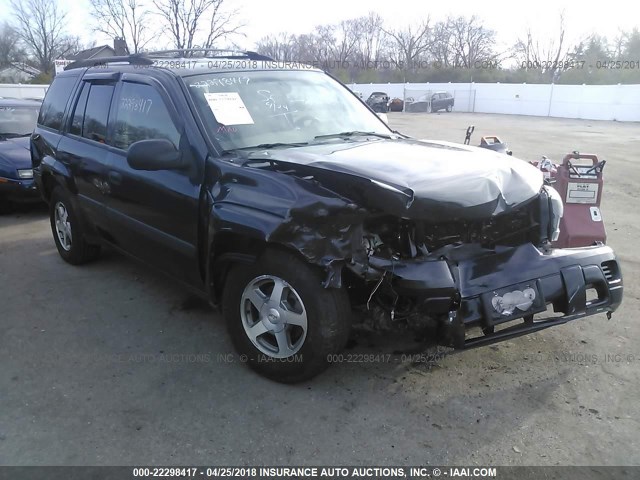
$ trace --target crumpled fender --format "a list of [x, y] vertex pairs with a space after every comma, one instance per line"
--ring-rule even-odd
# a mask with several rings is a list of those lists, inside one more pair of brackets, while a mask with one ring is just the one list
[[360, 253], [364, 254], [362, 243], [362, 223], [367, 212], [350, 201], [315, 183], [298, 177], [255, 168], [230, 165], [221, 169], [219, 180], [210, 191], [212, 205], [209, 226], [209, 236], [215, 246], [216, 233], [228, 231], [241, 234], [263, 242], [281, 245], [296, 250], [310, 262], [326, 269], [327, 275], [324, 286], [340, 288], [341, 284], [341, 271], [345, 261]]

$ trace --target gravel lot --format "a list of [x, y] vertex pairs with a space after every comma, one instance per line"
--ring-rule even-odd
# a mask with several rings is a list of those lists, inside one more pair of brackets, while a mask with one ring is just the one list
[[[436, 362], [412, 364], [393, 354], [387, 363], [338, 364], [312, 382], [294, 386], [278, 385], [255, 375], [234, 357], [221, 317], [179, 285], [118, 254], [108, 253], [93, 264], [76, 268], [62, 262], [54, 248], [45, 208], [28, 209], [0, 218], [0, 464], [28, 465], [243, 464], [376, 464], [613, 465], [640, 465], [640, 329], [637, 313], [640, 307], [640, 199], [639, 124], [509, 116], [444, 113], [440, 114], [390, 114], [392, 126], [414, 137], [462, 141], [467, 124], [476, 124], [474, 143], [484, 134], [499, 134], [519, 158], [536, 159], [543, 153], [556, 161], [572, 149], [600, 154], [606, 160], [603, 214], [611, 244], [622, 261], [626, 284], [625, 303], [609, 322], [603, 314], [495, 346], [444, 357]], [[393, 352], [393, 344], [375, 337], [361, 338], [351, 352]]]

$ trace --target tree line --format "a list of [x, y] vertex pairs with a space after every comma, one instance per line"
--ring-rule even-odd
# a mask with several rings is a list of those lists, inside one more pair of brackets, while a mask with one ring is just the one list
[[[452, 82], [555, 83], [582, 84], [640, 83], [640, 32], [636, 29], [618, 34], [613, 40], [594, 34], [574, 44], [568, 42], [564, 14], [559, 16], [556, 34], [543, 37], [528, 29], [512, 46], [498, 49], [497, 32], [488, 28], [478, 16], [452, 16], [436, 21], [427, 17], [412, 24], [391, 28], [378, 13], [371, 12], [360, 17], [318, 26], [305, 34], [274, 33], [259, 40], [254, 47], [256, 51], [280, 61], [311, 63], [332, 73], [345, 82]], [[109, 39], [125, 38], [131, 54], [159, 49], [218, 48], [233, 48], [245, 37], [246, 27], [232, 0], [90, 0], [91, 28]], [[0, 68], [9, 64], [28, 64], [44, 73], [35, 81], [50, 81], [55, 58], [63, 58], [94, 45], [83, 44], [78, 36], [71, 34], [68, 16], [57, 0], [11, 0], [12, 13], [9, 20], [0, 25]]]
[[395, 29], [387, 27], [382, 17], [375, 12], [364, 16], [328, 25], [319, 25], [311, 32], [297, 35], [286, 33], [272, 34], [261, 39], [256, 46], [258, 52], [283, 61], [307, 61], [330, 71], [345, 82], [368, 83], [403, 82], [471, 82], [597, 84], [640, 83], [640, 32], [636, 29], [629, 32], [622, 32], [613, 40], [594, 34], [574, 44], [568, 44], [565, 15], [559, 15], [557, 32], [551, 36], [537, 36], [529, 29], [510, 48], [498, 49], [496, 39], [497, 32], [489, 28], [476, 16], [453, 16], [434, 22], [427, 18], [414, 24]]

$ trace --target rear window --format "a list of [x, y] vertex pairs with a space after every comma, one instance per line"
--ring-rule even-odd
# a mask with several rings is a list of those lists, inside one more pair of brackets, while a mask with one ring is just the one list
[[108, 114], [114, 89], [114, 85], [110, 84], [105, 85], [101, 84], [92, 84], [88, 95], [82, 130], [82, 136], [89, 139], [102, 143], [106, 143]]
[[115, 86], [112, 84], [93, 84], [85, 81], [74, 111], [69, 132], [101, 143], [107, 143], [107, 128], [108, 118], [111, 101]]
[[41, 108], [37, 124], [58, 130], [61, 130], [65, 107], [70, 96], [76, 80], [75, 76], [56, 77], [48, 90]]

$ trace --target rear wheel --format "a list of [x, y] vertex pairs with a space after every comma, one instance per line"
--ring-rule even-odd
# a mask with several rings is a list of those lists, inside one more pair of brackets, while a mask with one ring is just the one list
[[59, 253], [62, 258], [69, 263], [76, 265], [82, 264], [94, 259], [100, 254], [100, 247], [86, 242], [85, 237], [85, 233], [79, 221], [69, 194], [60, 187], [56, 187], [52, 193], [49, 205], [51, 227], [55, 243]]
[[242, 360], [259, 373], [273, 380], [285, 383], [293, 383], [310, 379], [324, 370], [330, 363], [332, 354], [338, 353], [346, 344], [350, 329], [350, 306], [344, 290], [323, 287], [318, 272], [293, 254], [276, 250], [269, 250], [253, 265], [238, 265], [228, 274], [223, 295], [223, 310], [230, 336]]

